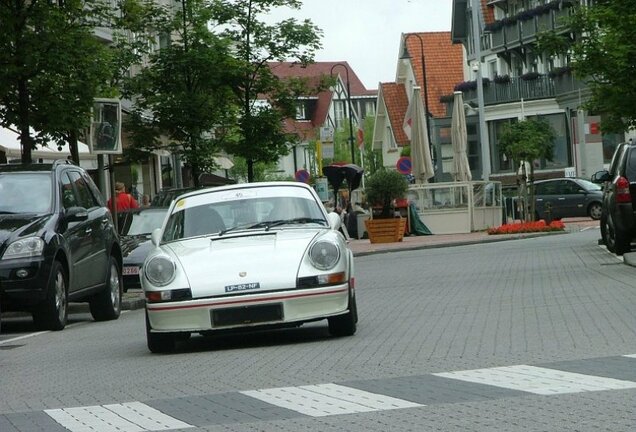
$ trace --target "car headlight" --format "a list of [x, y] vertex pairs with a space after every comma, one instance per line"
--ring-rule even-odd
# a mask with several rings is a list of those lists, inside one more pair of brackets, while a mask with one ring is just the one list
[[3, 259], [11, 259], [20, 258], [41, 256], [43, 252], [45, 243], [40, 237], [30, 237], [24, 239], [18, 240], [10, 244], [3, 254]]
[[340, 256], [340, 250], [337, 244], [330, 241], [323, 240], [317, 242], [312, 245], [309, 251], [309, 258], [312, 264], [317, 268], [321, 270], [328, 270], [333, 268], [339, 260]]
[[173, 260], [167, 256], [159, 255], [150, 259], [144, 268], [144, 275], [154, 286], [164, 286], [170, 283], [174, 279], [176, 271], [176, 266]]

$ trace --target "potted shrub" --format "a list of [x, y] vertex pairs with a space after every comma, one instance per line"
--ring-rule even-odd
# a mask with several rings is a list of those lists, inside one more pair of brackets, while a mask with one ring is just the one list
[[371, 243], [381, 243], [402, 241], [406, 226], [406, 218], [394, 217], [394, 210], [393, 201], [404, 198], [408, 189], [408, 183], [404, 176], [396, 171], [388, 170], [379, 170], [370, 176], [365, 185], [365, 193], [368, 201], [372, 207], [379, 209], [379, 213], [374, 218], [365, 221], [367, 230]]

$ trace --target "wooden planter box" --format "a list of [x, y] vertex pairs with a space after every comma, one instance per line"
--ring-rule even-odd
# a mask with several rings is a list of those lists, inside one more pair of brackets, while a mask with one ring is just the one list
[[380, 243], [401, 242], [403, 238], [406, 226], [407, 218], [399, 218], [379, 219], [375, 219], [371, 219], [365, 220], [366, 229], [371, 243]]

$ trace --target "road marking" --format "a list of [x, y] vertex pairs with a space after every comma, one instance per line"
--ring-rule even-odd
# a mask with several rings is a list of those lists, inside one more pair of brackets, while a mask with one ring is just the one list
[[129, 402], [129, 403], [57, 409], [44, 410], [46, 413], [62, 426], [73, 432], [99, 431], [104, 432], [136, 432], [155, 431], [195, 427], [165, 414], [151, 407], [140, 402]]
[[40, 331], [42, 332], [37, 332], [28, 334], [13, 338], [0, 341], [0, 345], [2, 345], [32, 337], [51, 332], [49, 331]]
[[635, 358], [636, 358], [636, 354], [632, 354], [628, 355], [624, 355], [624, 357]]
[[608, 378], [524, 365], [501, 367], [432, 374], [441, 377], [512, 389], [536, 394], [547, 395], [618, 389], [636, 388], [636, 382]]
[[284, 387], [240, 392], [243, 394], [260, 400], [267, 403], [295, 411], [309, 416], [316, 417], [395, 409], [418, 407], [423, 405], [391, 397], [368, 392], [334, 384], [319, 384], [296, 387]]

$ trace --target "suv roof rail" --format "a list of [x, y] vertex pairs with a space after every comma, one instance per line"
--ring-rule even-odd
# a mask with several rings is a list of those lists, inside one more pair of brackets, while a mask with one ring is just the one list
[[73, 161], [66, 159], [58, 159], [53, 162], [53, 167], [56, 167], [60, 165], [75, 165], [73, 162]]

